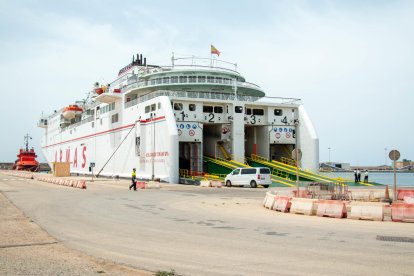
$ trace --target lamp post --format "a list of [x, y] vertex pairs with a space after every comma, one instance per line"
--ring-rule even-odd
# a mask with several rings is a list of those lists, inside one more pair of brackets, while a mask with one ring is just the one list
[[331, 147], [328, 147], [328, 151], [329, 155], [327, 156], [329, 156], [328, 161], [329, 159], [328, 163], [330, 163], [330, 153]]
[[384, 148], [384, 163], [386, 167], [387, 165], [387, 148]]

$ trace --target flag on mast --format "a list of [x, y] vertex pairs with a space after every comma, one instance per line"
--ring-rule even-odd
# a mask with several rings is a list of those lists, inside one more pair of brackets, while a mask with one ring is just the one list
[[211, 54], [216, 54], [218, 57], [220, 55], [220, 51], [216, 49], [212, 44], [211, 46]]

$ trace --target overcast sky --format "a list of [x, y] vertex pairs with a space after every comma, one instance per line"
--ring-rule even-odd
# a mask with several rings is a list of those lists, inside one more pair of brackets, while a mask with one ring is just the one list
[[3, 127], [0, 149], [0, 161], [13, 163], [26, 131], [33, 137], [32, 144], [41, 156], [40, 139], [43, 129], [37, 128], [36, 124], [42, 112], [49, 113], [84, 97], [95, 81], [112, 81], [120, 68], [129, 63], [133, 53], [143, 53], [151, 64], [170, 65], [171, 53], [209, 57], [210, 43], [222, 52], [220, 58], [237, 63], [239, 71], [251, 82], [258, 84], [270, 96], [301, 98], [314, 124], [320, 139], [320, 161], [328, 161], [330, 148], [330, 161], [349, 162], [353, 165], [380, 165], [385, 163], [385, 149], [400, 149], [402, 158], [414, 159], [414, 128], [413, 124], [414, 94], [414, 1], [215, 1], [140, 1], [136, 0], [126, 1], [0, 1], [0, 77], [2, 89], [2, 109], [0, 122]]

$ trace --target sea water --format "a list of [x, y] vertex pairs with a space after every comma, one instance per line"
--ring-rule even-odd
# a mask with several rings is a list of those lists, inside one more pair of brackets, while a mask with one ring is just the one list
[[[369, 181], [375, 182], [388, 185], [394, 185], [394, 172], [369, 172]], [[397, 186], [410, 186], [414, 187], [414, 172], [396, 172], [396, 180]], [[319, 174], [325, 175], [329, 177], [335, 177], [333, 178], [340, 177], [346, 179], [354, 180], [354, 172], [322, 172]], [[364, 178], [364, 170], [361, 173], [361, 182]]]

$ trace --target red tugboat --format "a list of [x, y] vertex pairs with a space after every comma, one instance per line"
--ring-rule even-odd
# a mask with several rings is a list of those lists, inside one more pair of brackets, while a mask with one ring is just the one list
[[29, 151], [29, 139], [33, 139], [29, 135], [28, 133], [25, 137], [25, 148], [21, 149], [20, 150], [19, 154], [17, 155], [18, 159], [15, 162], [13, 166], [13, 170], [20, 170], [36, 172], [39, 171], [39, 162], [35, 159], [37, 156], [33, 148], [32, 147]]

